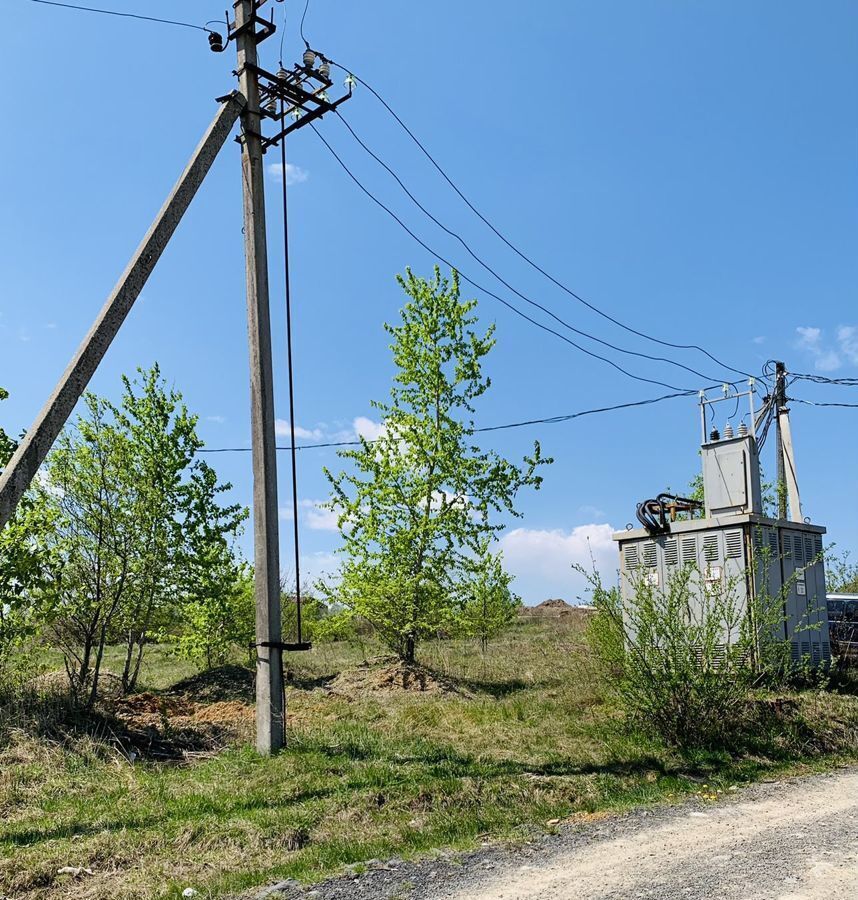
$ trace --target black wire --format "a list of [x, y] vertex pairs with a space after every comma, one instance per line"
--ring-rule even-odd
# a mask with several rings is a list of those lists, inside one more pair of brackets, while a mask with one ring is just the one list
[[282, 69], [283, 67], [283, 50], [286, 31], [287, 15], [287, 6], [285, 2], [282, 4], [283, 8], [283, 22], [279, 50], [279, 64]]
[[[557, 424], [590, 415], [655, 404], [666, 400], [694, 395], [695, 391], [682, 391], [661, 396], [604, 407], [585, 410], [570, 414], [520, 421], [494, 426], [475, 428], [473, 433], [484, 433], [542, 424]], [[356, 446], [375, 443], [380, 439], [372, 440], [361, 439], [352, 441], [344, 441], [299, 445], [278, 446], [276, 450], [301, 450]], [[245, 447], [227, 447], [221, 448], [200, 449], [199, 453], [217, 453], [250, 452], [253, 448]]]
[[413, 232], [397, 215], [370, 192], [350, 170], [336, 152], [311, 122], [309, 125], [346, 173], [362, 192], [399, 224], [411, 237], [431, 255], [453, 269], [457, 271], [462, 280], [470, 284], [479, 291], [495, 299], [524, 319], [539, 328], [555, 336], [589, 356], [601, 360], [632, 379], [660, 386], [675, 391], [694, 393], [694, 390], [681, 388], [675, 385], [636, 375], [628, 371], [615, 362], [581, 346], [567, 337], [524, 313], [513, 304], [476, 282], [443, 256], [435, 251]]
[[300, 22], [300, 26], [299, 30], [301, 39], [304, 41], [305, 45], [309, 48], [309, 44], [305, 37], [304, 30], [304, 24], [310, 3], [310, 0], [306, 0], [304, 10]]
[[[297, 464], [295, 448], [295, 428], [294, 373], [292, 347], [292, 325], [288, 225], [286, 141], [284, 136], [280, 142], [280, 154], [282, 173], [282, 202], [285, 306], [286, 321], [288, 385], [291, 452], [291, 477], [293, 500], [293, 526], [295, 573], [296, 622], [297, 642], [302, 644], [302, 610], [300, 572], [298, 497]], [[285, 118], [285, 104], [281, 99], [280, 104], [281, 119]]]
[[[650, 361], [668, 363], [716, 384], [720, 381], [672, 359], [660, 357], [620, 347], [575, 327], [539, 303], [526, 296], [510, 284], [493, 268], [474, 252], [470, 245], [456, 232], [447, 227], [440, 221], [419, 201], [393, 169], [378, 156], [359, 136], [348, 121], [339, 111], [334, 110], [357, 143], [394, 179], [409, 198], [428, 218], [447, 234], [456, 239], [474, 260], [509, 290], [530, 305], [534, 306], [571, 331], [621, 353], [644, 358]], [[738, 382], [730, 382], [734, 387]]]
[[794, 379], [802, 380], [806, 380], [814, 383], [844, 386], [858, 386], [858, 378], [831, 378], [824, 376], [813, 374], [805, 374], [791, 373]]
[[133, 13], [123, 12], [100, 8], [95, 8], [60, 2], [56, 2], [56, 0], [29, 0], [31, 2], [74, 10], [90, 12], [135, 19], [201, 30], [211, 33], [211, 30], [203, 26], [185, 22], [154, 17]]
[[738, 414], [740, 402], [740, 398], [737, 394], [736, 401], [736, 405], [734, 411], [731, 416], [728, 417], [727, 422], [732, 421], [736, 416]]
[[[411, 130], [386, 101], [372, 86], [359, 76], [355, 76], [385, 108], [409, 136], [450, 186], [465, 203], [498, 238], [529, 265], [569, 295], [607, 320], [629, 332], [659, 344], [675, 349], [696, 350], [702, 353], [718, 365], [728, 370], [749, 378], [753, 376], [749, 373], [737, 369], [720, 360], [704, 348], [696, 344], [686, 345], [666, 341], [637, 330], [606, 313], [598, 307], [586, 300], [543, 268], [518, 248], [483, 215], [452, 180]], [[355, 74], [352, 70], [332, 61], [331, 64], [348, 73]]]
[[823, 407], [837, 407], [858, 408], [858, 403], [828, 402], [822, 402], [812, 401], [794, 397], [790, 397], [788, 402], [796, 402], [808, 405]]

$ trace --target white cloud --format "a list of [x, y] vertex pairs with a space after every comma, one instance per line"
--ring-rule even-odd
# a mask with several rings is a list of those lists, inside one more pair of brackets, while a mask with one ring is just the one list
[[858, 327], [841, 325], [837, 329], [836, 335], [838, 344], [841, 352], [852, 364], [858, 365]]
[[376, 440], [386, 433], [386, 426], [382, 423], [376, 422], [370, 418], [361, 416], [353, 419], [353, 430], [356, 435], [370, 441]]
[[498, 547], [503, 553], [505, 566], [510, 573], [545, 585], [548, 596], [563, 596], [568, 600], [586, 594], [587, 579], [571, 568], [574, 563], [591, 572], [594, 565], [606, 583], [613, 584], [618, 566], [616, 545], [611, 538], [614, 529], [608, 524], [585, 524], [567, 531], [560, 529], [546, 530], [518, 528], [504, 534], [498, 543]]
[[[295, 425], [295, 436], [297, 439], [312, 440], [320, 440], [325, 436], [323, 431], [320, 428], [308, 429]], [[278, 437], [291, 437], [290, 421], [282, 419], [275, 419], [275, 432]]]
[[[309, 177], [309, 171], [291, 163], [286, 163], [286, 180], [287, 186], [306, 182]], [[278, 181], [282, 181], [282, 164], [278, 162], [268, 164], [267, 168], [268, 174]]]
[[752, 339], [752, 343], [757, 344], [755, 345], [760, 345], [766, 342], [767, 338], [764, 336], [756, 336]]
[[[298, 504], [302, 521], [310, 530], [338, 532], [338, 513], [322, 506], [327, 501], [308, 499], [300, 499]], [[279, 518], [288, 521], [293, 521], [293, 511], [291, 503], [279, 507]]]
[[304, 515], [307, 527], [313, 530], [330, 531], [338, 532], [338, 513], [334, 510], [327, 509], [323, 507], [324, 501], [306, 499], [299, 501], [299, 504], [305, 511]]
[[226, 422], [225, 416], [221, 415], [210, 415], [206, 417], [206, 421], [211, 422], [217, 424], [222, 424]]
[[810, 354], [813, 358], [815, 367], [818, 371], [829, 372], [840, 368], [844, 361], [858, 366], [858, 327], [851, 325], [839, 325], [835, 331], [835, 339], [833, 344], [826, 341], [823, 329], [809, 326], [801, 326], [796, 329], [798, 336], [796, 346]]

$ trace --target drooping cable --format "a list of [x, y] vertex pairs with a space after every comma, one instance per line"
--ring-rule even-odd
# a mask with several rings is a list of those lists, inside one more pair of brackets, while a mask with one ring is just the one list
[[102, 8], [96, 8], [49, 0], [30, 0], [34, 3], [73, 10], [90, 12], [158, 23], [201, 30], [211, 33], [211, 30], [203, 26], [176, 20], [172, 20], [135, 13], [125, 12]]
[[304, 25], [310, 3], [310, 0], [306, 0], [305, 5], [302, 16], [300, 22], [299, 30], [301, 39], [302, 39], [307, 47], [309, 47], [309, 43], [306, 39], [304, 32]]
[[333, 61], [330, 63], [338, 68], [354, 76], [382, 105], [406, 133], [455, 192], [475, 215], [511, 250], [530, 266], [567, 294], [591, 310], [624, 330], [643, 338], [670, 348], [682, 350], [695, 350], [703, 354], [715, 363], [727, 370], [748, 378], [753, 377], [750, 373], [738, 369], [720, 360], [702, 346], [694, 344], [680, 344], [664, 340], [636, 329], [615, 318], [581, 296], [547, 271], [521, 250], [511, 241], [474, 205], [434, 158], [402, 119], [387, 102], [378, 91], [351, 69]]
[[[479, 265], [519, 298], [541, 310], [564, 327], [581, 336], [621, 353], [675, 366], [716, 385], [720, 383], [719, 379], [706, 375], [673, 359], [656, 356], [626, 348], [620, 347], [576, 327], [554, 313], [543, 305], [526, 296], [507, 281], [491, 266], [473, 250], [460, 234], [447, 227], [422, 204], [392, 168], [386, 163], [363, 141], [343, 114], [336, 110], [334, 111], [355, 140], [363, 149], [370, 156], [393, 178], [408, 197], [426, 216], [444, 232], [458, 241], [465, 250]], [[739, 382], [727, 382], [734, 386]]]
[[800, 398], [790, 397], [788, 402], [795, 402], [820, 407], [835, 407], [858, 408], [858, 403], [834, 402], [828, 402], [812, 401]]
[[[292, 347], [292, 320], [289, 251], [286, 140], [284, 136], [280, 141], [280, 154], [282, 174], [282, 210], [283, 232], [284, 283], [285, 306], [290, 432], [293, 527], [295, 578], [296, 625], [298, 645], [303, 644], [299, 536], [297, 469], [297, 461], [295, 441], [294, 371]], [[281, 99], [280, 106], [281, 121], [285, 115], [285, 104]]]
[[[485, 433], [544, 424], [556, 424], [591, 415], [651, 405], [675, 398], [691, 396], [697, 392], [689, 391], [682, 391], [652, 398], [585, 410], [574, 413], [542, 418], [525, 420], [493, 426], [475, 428], [473, 433]], [[375, 440], [359, 440], [335, 441], [295, 446], [293, 438], [291, 446], [277, 446], [278, 451], [294, 450], [298, 451], [303, 450], [360, 446], [365, 442], [371, 445]], [[250, 452], [252, 448], [248, 447], [201, 448], [200, 453], [219, 453]]]
[[[600, 355], [584, 347], [557, 331], [529, 316], [511, 303], [465, 274], [462, 270], [428, 245], [412, 230], [404, 223], [402, 219], [374, 195], [351, 171], [311, 121], [310, 127], [350, 178], [364, 194], [385, 212], [422, 247], [435, 258], [458, 272], [462, 280], [470, 284], [479, 291], [496, 300], [522, 318], [539, 328], [551, 334], [589, 356], [602, 361], [616, 369], [628, 377], [641, 382], [653, 384], [678, 392], [697, 392], [686, 388], [682, 388], [675, 385], [633, 374], [609, 358]], [[542, 309], [535, 301], [529, 301], [532, 305]]]

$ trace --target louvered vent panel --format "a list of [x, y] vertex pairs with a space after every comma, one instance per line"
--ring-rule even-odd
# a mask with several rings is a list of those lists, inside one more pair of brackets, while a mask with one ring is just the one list
[[822, 645], [822, 653], [824, 661], [830, 661], [831, 657], [830, 646], [829, 642], [823, 640]]
[[718, 559], [719, 553], [719, 543], [717, 534], [703, 536], [703, 556], [706, 561], [713, 561]]
[[804, 551], [802, 535], [796, 534], [792, 536], [793, 553], [794, 561], [798, 564], [804, 563]]
[[798, 662], [800, 659], [800, 655], [799, 646], [798, 642], [794, 641], [791, 644], [791, 656], [793, 662]]
[[811, 535], [804, 535], [805, 560], [808, 564], [813, 560], [814, 556], [813, 544], [813, 540]]
[[785, 559], [792, 559], [792, 546], [791, 537], [788, 535], [782, 535], [782, 541], [783, 545], [782, 554]]
[[627, 569], [634, 569], [638, 568], [639, 564], [638, 548], [636, 544], [626, 545], [624, 549], [624, 556], [625, 564]]
[[643, 557], [644, 565], [650, 567], [655, 567], [657, 564], [657, 548], [655, 542], [646, 542], [643, 547]]
[[679, 555], [678, 542], [676, 538], [665, 539], [664, 546], [665, 563], [669, 566], [676, 566], [679, 562]]
[[767, 536], [769, 549], [772, 559], [777, 559], [779, 555], [777, 532], [773, 529], [767, 530]]
[[814, 551], [816, 555], [820, 555], [822, 553], [823, 549], [822, 537], [819, 535], [814, 535]]
[[681, 556], [683, 564], [694, 564], [697, 560], [697, 544], [696, 537], [692, 536], [688, 536], [681, 539]]
[[753, 546], [756, 551], [761, 551], [763, 547], [763, 536], [762, 529], [758, 528], [754, 528], [752, 538]]
[[731, 531], [726, 533], [725, 537], [726, 541], [726, 556], [729, 558], [741, 558], [743, 555], [743, 536], [741, 531]]

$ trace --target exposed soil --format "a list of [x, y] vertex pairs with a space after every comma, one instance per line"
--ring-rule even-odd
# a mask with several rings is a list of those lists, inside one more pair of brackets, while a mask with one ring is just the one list
[[397, 693], [422, 694], [429, 696], [455, 695], [461, 697], [469, 697], [473, 696], [469, 691], [442, 675], [418, 665], [410, 665], [397, 660], [384, 659], [369, 661], [355, 668], [342, 672], [328, 684], [328, 689], [333, 693], [350, 697], [358, 696], [368, 693], [380, 693], [393, 694]]

